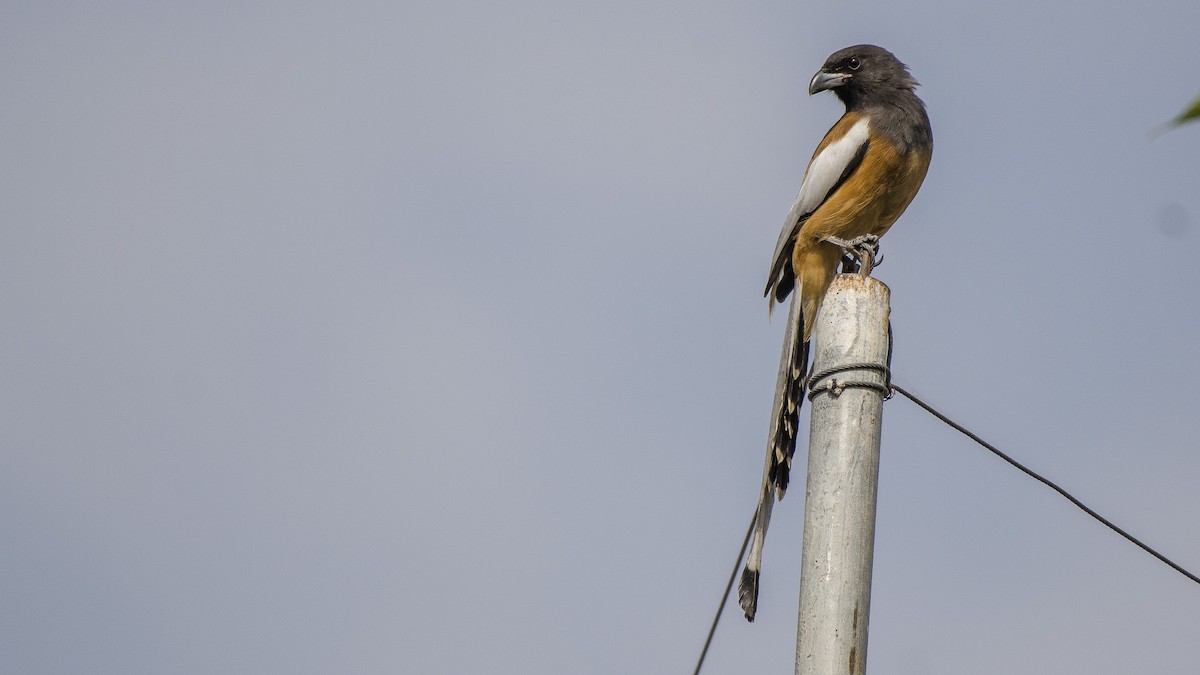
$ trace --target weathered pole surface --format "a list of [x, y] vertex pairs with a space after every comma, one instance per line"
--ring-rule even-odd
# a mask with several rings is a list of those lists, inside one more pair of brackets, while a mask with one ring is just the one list
[[874, 538], [882, 408], [887, 384], [889, 299], [891, 293], [885, 284], [867, 276], [852, 274], [836, 277], [817, 315], [814, 345], [811, 419], [795, 672], [799, 675], [865, 674]]

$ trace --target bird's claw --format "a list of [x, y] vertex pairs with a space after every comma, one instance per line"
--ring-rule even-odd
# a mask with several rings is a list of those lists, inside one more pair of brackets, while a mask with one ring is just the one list
[[838, 246], [844, 250], [847, 256], [854, 259], [857, 264], [858, 272], [864, 276], [869, 276], [873, 268], [882, 263], [884, 257], [879, 252], [879, 236], [869, 234], [846, 240], [834, 236], [826, 237], [825, 241]]

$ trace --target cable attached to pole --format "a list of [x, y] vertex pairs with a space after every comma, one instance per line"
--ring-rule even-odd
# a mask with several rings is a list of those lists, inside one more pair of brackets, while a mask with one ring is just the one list
[[902, 387], [893, 382], [891, 386], [893, 390], [899, 393], [943, 422], [971, 439], [1017, 469], [1052, 489], [1080, 509], [1127, 540], [1194, 582], [1200, 584], [1200, 578], [1141, 541], [1083, 503], [1058, 485], [1030, 469], [998, 449]]
[[[1092, 509], [1061, 487], [1016, 460], [944, 414], [900, 385], [890, 381], [889, 385], [891, 390], [902, 395], [924, 410], [952, 428], [960, 432], [1020, 471], [1050, 488], [1084, 512], [1116, 533], [1180, 574], [1200, 585], [1200, 577], [1181, 566], [1149, 546]], [[736, 576], [753, 530], [754, 517], [751, 522], [716, 614], [714, 618], [695, 669], [695, 675], [699, 674]]]
[[729, 596], [733, 584], [736, 578], [751, 537], [757, 517], [757, 506], [753, 514], [742, 545], [723, 595], [709, 631], [693, 675], [699, 675], [707, 653], [713, 638], [725, 605]]

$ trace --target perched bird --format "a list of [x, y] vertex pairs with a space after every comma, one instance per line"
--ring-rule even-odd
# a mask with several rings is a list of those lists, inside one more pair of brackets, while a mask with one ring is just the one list
[[887, 231], [916, 196], [926, 174], [932, 154], [932, 133], [924, 104], [913, 91], [918, 84], [895, 55], [875, 45], [856, 45], [833, 53], [810, 81], [809, 95], [831, 89], [845, 105], [845, 112], [820, 142], [806, 169], [799, 193], [786, 219], [773, 256], [765, 294], [769, 299], [769, 308], [792, 294], [774, 403], [764, 473], [750, 553], [739, 586], [740, 603], [748, 620], [753, 621], [756, 612], [763, 543], [774, 501], [785, 496], [796, 441], [799, 410], [807, 384], [808, 351], [814, 320], [846, 247], [865, 242], [868, 246]]

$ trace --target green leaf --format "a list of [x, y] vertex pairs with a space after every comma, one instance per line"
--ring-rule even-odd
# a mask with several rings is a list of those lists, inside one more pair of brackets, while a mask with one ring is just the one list
[[1187, 108], [1174, 118], [1160, 125], [1149, 132], [1149, 136], [1152, 140], [1173, 129], [1186, 123], [1200, 119], [1200, 97], [1197, 97]]
[[1177, 116], [1172, 122], [1177, 126], [1186, 122], [1198, 119], [1200, 119], [1200, 97], [1197, 97], [1190, 106]]

